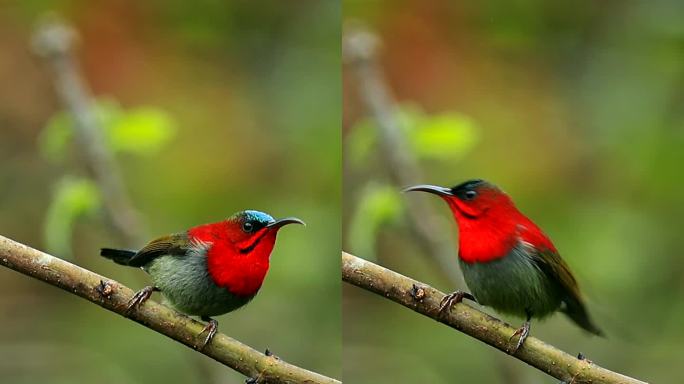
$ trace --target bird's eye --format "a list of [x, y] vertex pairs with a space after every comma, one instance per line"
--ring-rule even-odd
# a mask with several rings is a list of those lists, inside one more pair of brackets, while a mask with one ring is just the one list
[[254, 225], [250, 222], [244, 222], [242, 226], [242, 230], [247, 233], [251, 233], [254, 228]]
[[466, 200], [471, 200], [477, 196], [477, 192], [473, 190], [469, 190], [465, 192], [464, 196]]

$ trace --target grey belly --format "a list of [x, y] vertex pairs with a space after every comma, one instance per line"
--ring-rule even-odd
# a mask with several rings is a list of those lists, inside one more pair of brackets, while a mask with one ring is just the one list
[[255, 296], [238, 296], [231, 293], [225, 288], [217, 286], [210, 277], [206, 265], [206, 257], [195, 254], [180, 256], [169, 255], [158, 257], [143, 268], [150, 274], [156, 287], [160, 290], [170, 305], [180, 311], [190, 315], [203, 316], [217, 316], [235, 310], [250, 301]]
[[504, 258], [485, 263], [467, 263], [461, 260], [460, 264], [467, 286], [480, 304], [491, 307], [499, 312], [522, 317], [526, 317], [526, 311], [530, 311], [534, 317], [543, 317], [550, 314], [558, 309], [561, 303], [561, 296], [557, 288], [543, 273], [523, 250], [517, 248]]

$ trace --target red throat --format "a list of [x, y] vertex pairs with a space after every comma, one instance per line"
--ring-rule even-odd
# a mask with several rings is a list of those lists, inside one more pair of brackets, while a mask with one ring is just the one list
[[460, 202], [455, 198], [447, 197], [446, 199], [458, 224], [459, 240], [459, 258], [468, 263], [486, 263], [506, 256], [521, 241], [527, 242], [538, 248], [546, 248], [555, 252], [555, 248], [548, 237], [541, 231], [539, 227], [517, 209], [510, 201], [500, 204], [494, 204], [479, 216], [475, 217], [470, 216], [459, 207]]
[[240, 228], [233, 228], [228, 221], [194, 227], [188, 231], [190, 238], [212, 244], [207, 251], [207, 263], [208, 271], [214, 282], [219, 286], [224, 287], [234, 294], [242, 296], [253, 296], [259, 290], [268, 271], [270, 255], [275, 243], [277, 231], [268, 228], [264, 228], [239, 241], [235, 241], [233, 236]]

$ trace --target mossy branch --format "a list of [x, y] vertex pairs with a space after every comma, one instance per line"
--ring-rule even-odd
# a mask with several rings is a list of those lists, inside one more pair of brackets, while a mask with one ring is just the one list
[[[202, 343], [201, 331], [205, 325], [150, 299], [129, 315], [125, 314], [127, 303], [134, 293], [131, 289], [119, 283], [63, 260], [4, 237], [0, 235], [0, 264], [28, 276], [41, 280], [92, 302], [106, 309], [127, 317], [151, 329], [192, 348]], [[288, 363], [272, 355], [266, 355], [221, 333], [217, 333], [212, 342], [199, 352], [253, 379], [252, 383], [284, 383], [339, 384], [339, 381]]]
[[[511, 326], [464, 303], [456, 304], [448, 314], [439, 315], [439, 304], [443, 297], [443, 293], [427, 285], [350, 254], [342, 252], [342, 273], [344, 281], [391, 300], [428, 317], [447, 325], [500, 350], [508, 354], [511, 346], [510, 337], [515, 331]], [[564, 352], [533, 337], [529, 337], [521, 348], [512, 356], [566, 383], [579, 384], [644, 384], [644, 382], [603, 368], [586, 359], [581, 359]]]

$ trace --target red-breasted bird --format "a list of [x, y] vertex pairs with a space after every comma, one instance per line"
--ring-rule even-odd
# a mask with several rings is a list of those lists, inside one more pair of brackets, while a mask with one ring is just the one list
[[150, 297], [153, 291], [160, 291], [172, 307], [186, 314], [197, 316], [208, 323], [201, 333], [207, 332], [207, 336], [200, 348], [205, 348], [217, 331], [218, 322], [210, 317], [231, 312], [252, 300], [260, 289], [269, 267], [269, 258], [275, 243], [278, 230], [285, 225], [294, 223], [305, 224], [300, 219], [291, 217], [276, 220], [268, 214], [251, 209], [237, 213], [223, 221], [194, 227], [184, 232], [164, 236], [152, 241], [138, 251], [101, 248], [101, 255], [121, 265], [141, 268], [151, 276], [154, 285], [141, 289], [128, 303], [128, 312], [132, 311]]
[[465, 281], [472, 294], [458, 291], [446, 296], [440, 306], [440, 312], [448, 311], [452, 305], [466, 298], [491, 307], [500, 312], [526, 318], [525, 324], [510, 337], [521, 336], [512, 353], [516, 352], [524, 342], [529, 333], [531, 318], [542, 318], [559, 310], [563, 312], [580, 327], [596, 335], [604, 334], [593, 322], [586, 309], [577, 283], [570, 270], [551, 241], [539, 227], [517, 209], [510, 197], [495, 185], [480, 179], [465, 182], [452, 188], [429, 185], [420, 185], [409, 187], [404, 191], [421, 191], [438, 195], [447, 202], [458, 225], [459, 237], [459, 261]]

